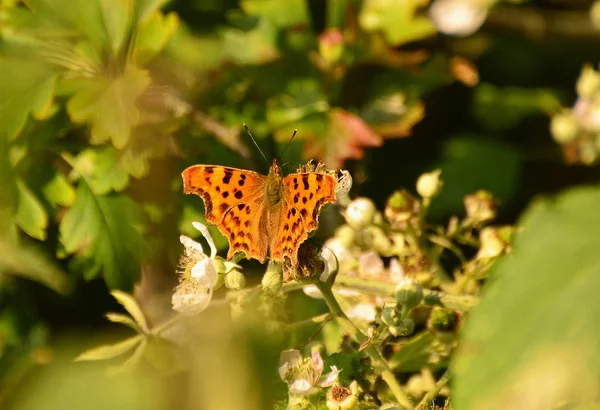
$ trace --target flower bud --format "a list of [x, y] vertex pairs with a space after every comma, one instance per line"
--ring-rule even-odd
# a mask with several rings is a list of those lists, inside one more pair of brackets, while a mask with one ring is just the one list
[[456, 313], [450, 309], [438, 306], [435, 306], [431, 311], [428, 321], [427, 326], [429, 329], [437, 331], [449, 331], [454, 329], [458, 321], [458, 317]]
[[371, 224], [377, 211], [375, 206], [371, 200], [366, 198], [357, 198], [350, 203], [346, 209], [345, 216], [346, 221], [349, 226], [357, 230], [361, 229]]
[[283, 280], [282, 275], [282, 268], [280, 263], [273, 262], [269, 262], [267, 270], [263, 276], [261, 283], [262, 287], [264, 291], [269, 291], [273, 293], [278, 292], [281, 288]]
[[481, 230], [479, 240], [480, 238], [480, 248], [476, 255], [476, 259], [494, 258], [500, 255], [507, 247], [508, 243], [504, 241], [501, 237], [499, 233], [499, 229], [494, 227], [487, 227]]
[[438, 194], [443, 186], [443, 181], [440, 179], [441, 171], [442, 170], [438, 169], [431, 172], [422, 174], [417, 181], [416, 188], [418, 193], [424, 198], [432, 198]]
[[389, 329], [390, 333], [394, 336], [409, 336], [413, 333], [415, 328], [415, 324], [413, 320], [408, 318], [403, 318], [398, 325], [394, 326], [390, 326]]
[[409, 310], [413, 308], [418, 305], [421, 301], [423, 297], [423, 290], [419, 284], [409, 279], [405, 279], [399, 283], [395, 291], [394, 296], [396, 300], [404, 309]]
[[480, 190], [473, 194], [467, 195], [464, 199], [464, 204], [468, 218], [477, 223], [479, 223], [493, 219], [496, 215], [496, 203], [493, 198], [492, 194], [488, 191]]
[[344, 40], [343, 33], [337, 28], [325, 29], [318, 38], [318, 45], [319, 53], [323, 60], [329, 64], [334, 64], [338, 62], [342, 56], [344, 49]]
[[393, 245], [391, 240], [382, 228], [373, 225], [366, 228], [364, 234], [365, 245], [384, 256], [390, 256], [393, 249]]
[[579, 79], [577, 80], [576, 87], [577, 94], [581, 97], [586, 98], [590, 98], [594, 97], [598, 90], [600, 90], [600, 73], [594, 70], [592, 66], [588, 64], [583, 67]]
[[328, 410], [353, 410], [358, 409], [358, 383], [354, 380], [348, 388], [337, 384], [331, 387], [327, 393], [326, 405]]
[[390, 223], [393, 229], [406, 229], [406, 224], [416, 217], [419, 212], [420, 206], [420, 202], [406, 190], [400, 190], [393, 193], [387, 201], [384, 213], [385, 217]]
[[234, 290], [239, 290], [244, 288], [246, 283], [245, 276], [239, 270], [235, 269], [225, 275], [224, 282], [225, 286], [229, 289]]
[[401, 316], [397, 309], [394, 307], [385, 307], [382, 312], [381, 315], [381, 319], [384, 324], [388, 326], [397, 326], [401, 321]]
[[564, 144], [573, 141], [578, 136], [580, 128], [578, 123], [571, 111], [567, 110], [553, 116], [551, 120], [550, 127], [551, 133], [555, 141], [560, 144]]

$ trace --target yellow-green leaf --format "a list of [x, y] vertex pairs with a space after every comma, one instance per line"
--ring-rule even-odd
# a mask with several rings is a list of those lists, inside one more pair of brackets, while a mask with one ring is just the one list
[[150, 83], [149, 74], [144, 70], [129, 66], [123, 73], [114, 77], [100, 76], [67, 80], [62, 84], [64, 92], [72, 95], [67, 104], [67, 111], [72, 121], [78, 123], [88, 123], [91, 127], [91, 138], [93, 143], [98, 144], [111, 140], [115, 148], [123, 148], [129, 140], [131, 128], [137, 125], [139, 118], [139, 112], [135, 103]]
[[129, 312], [137, 324], [141, 327], [144, 332], [148, 332], [148, 328], [146, 320], [144, 315], [142, 311], [134, 297], [126, 293], [114, 289], [111, 293], [114, 298]]
[[19, 201], [17, 210], [16, 221], [17, 225], [29, 235], [37, 239], [42, 240], [46, 240], [46, 229], [48, 226], [48, 217], [41, 203], [23, 182], [23, 181], [17, 178], [17, 185], [19, 197]]
[[83, 361], [104, 360], [116, 357], [121, 355], [132, 349], [137, 345], [144, 341], [145, 337], [142, 335], [137, 335], [114, 344], [102, 345], [83, 352], [74, 360]]
[[105, 316], [108, 320], [114, 323], [118, 323], [127, 326], [140, 333], [143, 333], [139, 325], [129, 316], [123, 314], [117, 313], [107, 313]]

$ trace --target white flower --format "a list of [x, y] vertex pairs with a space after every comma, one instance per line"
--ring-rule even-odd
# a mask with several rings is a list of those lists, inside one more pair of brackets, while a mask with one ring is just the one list
[[487, 16], [488, 11], [481, 1], [473, 0], [436, 0], [429, 9], [430, 16], [439, 31], [447, 35], [466, 36], [470, 35], [477, 31], [483, 24]]
[[377, 311], [374, 303], [365, 302], [361, 302], [354, 305], [348, 309], [345, 312], [350, 319], [354, 319], [365, 323], [369, 323], [375, 320], [377, 315]]
[[359, 262], [360, 272], [369, 277], [377, 277], [384, 269], [384, 263], [379, 254], [374, 251], [369, 251], [362, 253], [359, 257]]
[[217, 283], [218, 279], [217, 266], [215, 262], [216, 252], [216, 247], [210, 234], [205, 226], [197, 222], [193, 222], [193, 226], [200, 231], [208, 243], [211, 250], [210, 256], [207, 256], [204, 252], [201, 244], [184, 235], [180, 236], [180, 241], [184, 245], [185, 249], [180, 261], [180, 266], [181, 272], [178, 285], [172, 297], [172, 301], [173, 309], [184, 314], [193, 315], [201, 312], [206, 309], [212, 299], [213, 289]]
[[281, 352], [279, 374], [282, 380], [288, 384], [289, 393], [296, 395], [309, 395], [317, 392], [319, 387], [330, 387], [337, 379], [340, 371], [334, 366], [330, 367], [331, 371], [325, 375], [322, 375], [324, 364], [321, 356], [318, 351], [313, 352], [311, 358], [303, 358], [298, 350], [292, 349]]

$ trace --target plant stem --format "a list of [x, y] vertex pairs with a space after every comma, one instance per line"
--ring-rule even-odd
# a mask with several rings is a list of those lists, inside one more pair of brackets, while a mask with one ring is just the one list
[[[439, 305], [459, 311], [468, 311], [479, 303], [479, 298], [469, 295], [458, 295], [427, 289], [423, 289], [425, 303], [429, 305]], [[336, 280], [336, 284], [338, 285], [365, 293], [392, 298], [395, 291], [395, 285], [354, 277], [343, 275], [339, 275]]]
[[327, 322], [333, 319], [332, 313], [326, 313], [311, 318], [288, 324], [284, 327], [286, 331], [290, 331], [294, 329], [316, 324], [322, 324]]
[[[371, 359], [374, 366], [380, 370], [382, 379], [384, 380], [400, 405], [412, 408], [413, 404], [410, 398], [404, 391], [384, 358], [376, 347], [371, 344], [367, 344], [364, 350]], [[368, 337], [362, 333], [348, 317], [344, 313], [332, 292], [331, 288], [328, 283], [317, 282], [317, 286], [321, 292], [329, 308], [332, 315], [357, 344], [363, 345], [367, 342]]]
[[415, 410], [426, 410], [429, 403], [433, 401], [442, 388], [448, 383], [449, 379], [449, 372], [448, 369], [438, 381], [432, 390], [428, 392], [418, 404], [415, 408]]

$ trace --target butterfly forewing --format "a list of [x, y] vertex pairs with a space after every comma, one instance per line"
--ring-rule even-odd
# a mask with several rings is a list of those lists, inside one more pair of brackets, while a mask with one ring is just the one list
[[205, 207], [205, 219], [217, 226], [221, 233], [226, 236], [230, 244], [228, 255], [229, 260], [238, 251], [245, 251], [247, 258], [254, 258], [262, 262], [266, 259], [268, 239], [260, 234], [260, 217], [264, 210], [264, 200], [265, 186], [267, 177], [251, 171], [219, 166], [203, 165], [197, 165], [187, 168], [182, 174], [184, 185], [184, 192], [198, 195], [203, 199]]
[[331, 175], [313, 172], [311, 173], [297, 173], [286, 176], [283, 180], [283, 196], [284, 202], [280, 210], [280, 218], [279, 229], [270, 248], [271, 258], [275, 260], [283, 260], [284, 254], [290, 258], [293, 266], [297, 266], [297, 253], [299, 245], [306, 240], [310, 231], [315, 230], [318, 226], [318, 218], [321, 208], [325, 203], [336, 203], [335, 192], [336, 181]]

